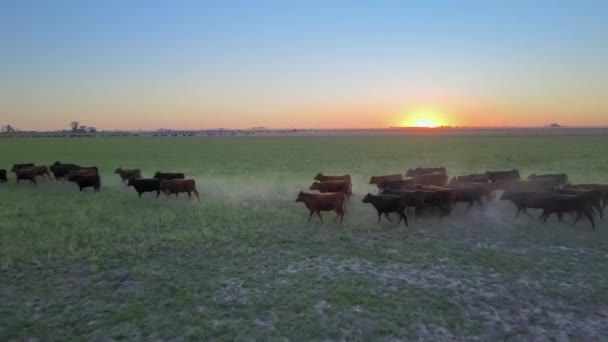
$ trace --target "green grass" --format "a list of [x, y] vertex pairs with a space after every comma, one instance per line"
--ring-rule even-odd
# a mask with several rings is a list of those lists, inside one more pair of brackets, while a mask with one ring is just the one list
[[[534, 172], [567, 172], [573, 182], [608, 182], [608, 138], [598, 137], [370, 137], [286, 138], [208, 138], [0, 139], [0, 169], [17, 162], [51, 163], [57, 160], [97, 166], [102, 170], [102, 192], [78, 193], [75, 184], [45, 181], [36, 186], [0, 183], [0, 340], [88, 340], [92, 338], [134, 340], [198, 340], [251, 339], [330, 340], [448, 339], [513, 340], [550, 339], [601, 340], [608, 337], [608, 277], [606, 219], [593, 231], [583, 222], [575, 226], [557, 223], [554, 218], [546, 225], [527, 218], [513, 219], [514, 209], [506, 203], [495, 203], [484, 212], [474, 209], [468, 216], [458, 209], [449, 219], [424, 218], [405, 229], [377, 222], [373, 209], [360, 203], [361, 196], [372, 189], [366, 183], [370, 175], [405, 171], [409, 166], [446, 166], [451, 175], [518, 167], [524, 176]], [[343, 225], [331, 223], [332, 214], [325, 214], [326, 224], [306, 223], [307, 211], [294, 199], [299, 190], [308, 188], [314, 175], [319, 172], [353, 175], [355, 196]], [[202, 197], [201, 202], [153, 197], [151, 193], [138, 200], [134, 190], [121, 185], [113, 170], [118, 167], [140, 167], [148, 177], [156, 171], [182, 171], [196, 178]]]

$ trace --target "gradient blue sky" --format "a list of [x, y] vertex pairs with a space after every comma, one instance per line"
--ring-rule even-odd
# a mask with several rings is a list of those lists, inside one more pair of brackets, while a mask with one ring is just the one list
[[25, 129], [55, 129], [67, 127], [72, 120], [100, 128], [193, 128], [266, 126], [271, 127], [383, 127], [412, 123], [412, 117], [432, 112], [441, 123], [460, 125], [542, 125], [553, 122], [571, 125], [608, 125], [608, 1], [228, 1], [45, 1], [5, 0], [0, 3], [0, 121]]

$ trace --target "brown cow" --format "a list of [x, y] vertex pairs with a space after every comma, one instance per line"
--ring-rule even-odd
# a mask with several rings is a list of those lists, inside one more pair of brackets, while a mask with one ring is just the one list
[[344, 181], [327, 181], [323, 182], [313, 182], [309, 188], [311, 190], [317, 190], [322, 193], [343, 193], [349, 198], [352, 194], [352, 187], [350, 182]]
[[413, 177], [414, 183], [421, 185], [428, 185], [443, 186], [447, 185], [448, 179], [447, 173], [440, 172], [433, 172], [435, 173], [430, 173], [417, 175]]
[[408, 177], [412, 177], [432, 173], [442, 173], [447, 174], [447, 171], [445, 167], [436, 167], [424, 168], [418, 167], [415, 169], [411, 169], [411, 168], [407, 170], [405, 176]]
[[32, 167], [28, 168], [19, 168], [15, 170], [17, 183], [18, 183], [22, 180], [28, 180], [34, 185], [36, 185], [36, 178], [37, 174], [35, 169]]
[[400, 189], [411, 187], [415, 185], [413, 179], [409, 178], [408, 179], [384, 181], [378, 184], [377, 185], [378, 189], [386, 190], [387, 189], [391, 189], [395, 190]]
[[369, 184], [375, 184], [377, 185], [382, 183], [383, 182], [387, 181], [402, 180], [403, 178], [404, 177], [400, 174], [387, 174], [389, 175], [373, 176], [370, 179]]
[[12, 169], [11, 167], [11, 172], [15, 172], [19, 169], [28, 168], [34, 167], [36, 165], [33, 163], [21, 163], [19, 164], [13, 164]]
[[41, 176], [41, 177], [45, 176], [50, 179], [51, 178], [50, 175], [49, 170], [47, 166], [34, 166], [32, 167], [35, 171], [37, 176]]
[[165, 193], [168, 196], [175, 194], [177, 199], [180, 192], [181, 193], [187, 193], [189, 198], [191, 198], [191, 194], [194, 193], [199, 201], [200, 201], [199, 193], [196, 188], [195, 180], [191, 179], [175, 179], [173, 180], [161, 180], [159, 186], [161, 191]]
[[324, 175], [321, 173], [319, 173], [312, 179], [317, 180], [322, 182], [329, 181], [339, 181], [337, 180], [346, 181], [350, 183], [351, 183], [351, 177], [349, 174], [341, 175], [330, 176], [328, 175]]
[[73, 181], [75, 176], [93, 176], [98, 175], [98, 168], [96, 167], [87, 167], [85, 168], [81, 168], [77, 170], [72, 170], [68, 172], [67, 177], [68, 181]]
[[448, 184], [451, 186], [453, 185], [471, 183], [487, 183], [491, 180], [489, 180], [489, 175], [486, 173], [482, 174], [473, 174], [453, 177]]
[[114, 173], [119, 175], [123, 183], [126, 182], [131, 179], [138, 179], [142, 178], [141, 175], [141, 170], [139, 169], [127, 169], [117, 168]]
[[321, 211], [335, 211], [337, 215], [334, 220], [340, 218], [340, 222], [342, 223], [346, 210], [345, 206], [346, 202], [346, 195], [342, 193], [329, 193], [319, 194], [305, 193], [300, 191], [295, 201], [296, 202], [304, 202], [310, 213], [307, 222], [310, 222], [312, 215], [316, 213], [322, 223], [323, 219], [321, 215]]

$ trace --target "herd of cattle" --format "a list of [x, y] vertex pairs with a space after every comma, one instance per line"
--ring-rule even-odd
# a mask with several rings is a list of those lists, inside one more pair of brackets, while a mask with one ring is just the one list
[[[467, 204], [467, 212], [476, 204], [483, 209], [484, 205], [495, 199], [497, 192], [502, 191], [500, 199], [510, 201], [517, 207], [516, 217], [523, 213], [529, 216], [528, 209], [542, 209], [540, 218], [544, 223], [554, 213], [561, 222], [565, 214], [576, 214], [575, 223], [585, 216], [595, 230], [594, 216], [598, 215], [602, 219], [604, 210], [608, 204], [608, 184], [571, 184], [566, 173], [531, 175], [523, 181], [518, 170], [496, 171], [453, 177], [450, 181], [445, 167], [428, 168], [419, 168], [406, 170], [405, 177], [401, 174], [393, 174], [371, 177], [369, 183], [377, 186], [378, 194], [368, 193], [363, 199], [363, 203], [369, 203], [376, 209], [379, 223], [383, 214], [390, 221], [389, 213], [397, 213], [399, 217], [398, 225], [402, 220], [407, 227], [407, 210], [413, 211], [417, 220], [424, 212], [442, 217], [450, 214], [457, 203]], [[299, 193], [295, 202], [303, 202], [309, 210], [308, 222], [315, 213], [322, 222], [321, 211], [334, 211], [341, 223], [347, 210], [347, 204], [352, 194], [352, 184], [350, 175], [329, 176], [319, 173], [314, 177], [314, 181], [309, 190], [317, 190], [321, 193]]]
[[[87, 188], [93, 188], [97, 193], [101, 187], [101, 179], [98, 167], [83, 167], [75, 164], [56, 162], [49, 166], [37, 166], [32, 163], [13, 164], [11, 172], [15, 173], [17, 184], [21, 181], [27, 181], [36, 186], [38, 177], [46, 177], [50, 179], [52, 174], [56, 180], [65, 180], [76, 183], [80, 191]], [[163, 192], [168, 196], [175, 194], [177, 199], [180, 193], [187, 193], [190, 199], [193, 192], [200, 201], [199, 193], [196, 188], [196, 182], [192, 179], [185, 179], [184, 173], [170, 173], [156, 172], [153, 178], [142, 178], [140, 169], [126, 169], [118, 168], [114, 172], [119, 175], [123, 183], [127, 183], [127, 185], [134, 188], [140, 197], [146, 192], [156, 192], [156, 198]], [[7, 171], [4, 169], [0, 169], [0, 183], [7, 183]]]
[[[376, 210], [379, 223], [383, 214], [390, 221], [389, 213], [397, 213], [399, 217], [398, 225], [402, 220], [408, 226], [407, 210], [412, 211], [417, 219], [425, 213], [442, 217], [449, 215], [458, 202], [467, 204], [467, 212], [476, 204], [483, 209], [485, 204], [495, 199], [498, 190], [502, 192], [500, 199], [510, 201], [517, 207], [516, 217], [523, 213], [529, 216], [528, 209], [542, 209], [540, 218], [544, 223], [554, 213], [561, 222], [565, 214], [576, 214], [575, 223], [585, 216], [595, 229], [595, 215], [601, 219], [608, 202], [608, 184], [571, 184], [566, 173], [533, 175], [522, 181], [519, 170], [496, 171], [453, 177], [450, 181], [445, 167], [419, 168], [407, 170], [406, 174], [393, 174], [371, 177], [369, 183], [377, 186], [378, 194], [368, 193], [363, 199], [363, 203], [370, 203]], [[350, 175], [330, 176], [318, 173], [309, 189], [319, 191], [313, 194], [300, 191], [295, 201], [304, 203], [309, 211], [308, 222], [315, 213], [322, 222], [321, 211], [334, 211], [341, 223], [347, 211], [347, 205], [352, 195], [352, 184]], [[10, 172], [15, 173], [17, 182], [28, 181], [35, 186], [39, 177], [45, 177], [74, 182], [81, 191], [90, 187], [99, 192], [101, 185], [101, 178], [97, 167], [84, 167], [74, 164], [56, 162], [49, 166], [37, 166], [32, 163], [14, 164]], [[140, 197], [147, 192], [155, 192], [157, 198], [162, 191], [167, 196], [185, 193], [191, 198], [192, 192], [200, 200], [194, 179], [186, 179], [184, 173], [170, 173], [156, 172], [153, 178], [142, 178], [141, 169], [125, 169], [119, 168], [114, 171], [128, 187], [133, 187]], [[7, 183], [7, 171], [0, 168], [0, 183]]]

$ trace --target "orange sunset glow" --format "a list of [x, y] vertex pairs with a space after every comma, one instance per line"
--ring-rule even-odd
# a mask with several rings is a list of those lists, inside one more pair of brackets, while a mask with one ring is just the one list
[[409, 127], [432, 128], [451, 125], [449, 124], [443, 111], [434, 108], [424, 107], [419, 108], [414, 108], [406, 112], [405, 117], [401, 124], [402, 127]]

